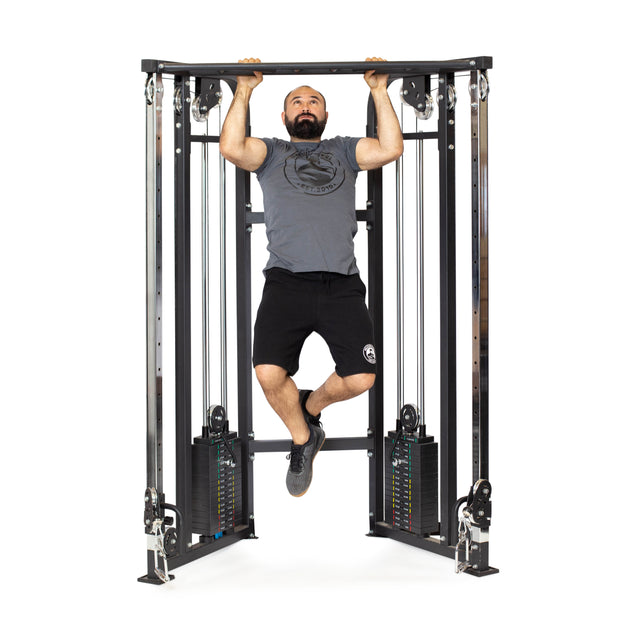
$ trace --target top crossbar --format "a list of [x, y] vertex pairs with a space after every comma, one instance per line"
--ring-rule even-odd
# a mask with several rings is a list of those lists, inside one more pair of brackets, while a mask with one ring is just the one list
[[172, 74], [178, 76], [188, 75], [198, 77], [218, 77], [252, 75], [255, 70], [267, 75], [323, 75], [362, 74], [369, 70], [388, 74], [393, 78], [488, 69], [492, 67], [492, 57], [482, 56], [477, 57], [443, 61], [394, 62], [334, 62], [264, 63], [252, 64], [248, 63], [222, 64], [190, 64], [146, 59], [142, 60], [142, 72]]

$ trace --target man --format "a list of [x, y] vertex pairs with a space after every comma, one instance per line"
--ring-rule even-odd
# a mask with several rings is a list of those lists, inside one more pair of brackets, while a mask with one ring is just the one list
[[[357, 230], [355, 207], [355, 180], [358, 171], [376, 169], [399, 158], [404, 150], [402, 132], [387, 93], [388, 76], [369, 71], [364, 76], [373, 96], [378, 122], [377, 138], [337, 138], [321, 140], [328, 115], [323, 95], [309, 86], [298, 87], [286, 96], [282, 120], [290, 136], [290, 141], [246, 137], [246, 115], [252, 91], [263, 81], [261, 72], [237, 77], [237, 88], [220, 136], [220, 152], [226, 159], [243, 169], [255, 172], [263, 190], [266, 228], [270, 257], [265, 269], [266, 283], [255, 323], [253, 361], [256, 375], [268, 401], [291, 433], [292, 443], [286, 485], [294, 497], [305, 494], [312, 480], [312, 464], [326, 437], [319, 419], [322, 410], [331, 404], [352, 398], [371, 388], [375, 380], [375, 353], [372, 322], [365, 304], [365, 288], [360, 278], [354, 255], [353, 238]], [[326, 340], [337, 368], [317, 391], [298, 390], [291, 377], [296, 373], [303, 343], [314, 330]], [[260, 63], [259, 59], [250, 58], [239, 62]], [[377, 57], [366, 61], [383, 61]]]

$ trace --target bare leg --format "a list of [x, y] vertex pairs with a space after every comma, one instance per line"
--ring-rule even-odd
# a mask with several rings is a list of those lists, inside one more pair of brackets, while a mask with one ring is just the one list
[[285, 369], [275, 365], [256, 365], [255, 370], [257, 378], [269, 403], [288, 429], [291, 434], [294, 444], [305, 444], [309, 438], [309, 429], [305, 421], [299, 401], [299, 393], [295, 384]]
[[333, 372], [321, 387], [309, 395], [306, 404], [307, 411], [312, 415], [317, 415], [326, 407], [334, 403], [350, 399], [357, 396], [371, 388], [375, 381], [375, 374], [369, 374], [365, 373], [342, 377]]

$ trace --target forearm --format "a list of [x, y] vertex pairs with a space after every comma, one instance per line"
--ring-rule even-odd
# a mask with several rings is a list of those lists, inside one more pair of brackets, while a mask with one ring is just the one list
[[377, 138], [362, 138], [356, 148], [356, 159], [361, 169], [366, 170], [376, 169], [397, 159], [403, 154], [403, 135], [396, 115], [388, 95], [385, 81], [376, 86], [371, 87], [371, 94], [375, 105], [377, 120]]
[[244, 149], [247, 139], [246, 133], [247, 113], [251, 96], [253, 91], [250, 87], [242, 86], [238, 86], [224, 122], [220, 137], [220, 151], [224, 157], [233, 160], [230, 156], [235, 155], [240, 151]]
[[377, 120], [377, 139], [380, 145], [381, 152], [386, 155], [395, 156], [401, 155], [403, 151], [403, 137], [400, 125], [396, 114], [389, 97], [386, 86], [382, 86], [371, 90], [371, 94], [375, 105]]
[[222, 129], [220, 139], [220, 152], [223, 157], [242, 169], [249, 171], [257, 170], [261, 165], [266, 157], [267, 149], [265, 144], [262, 140], [246, 136], [247, 114], [249, 103], [253, 89], [245, 85], [238, 85]]

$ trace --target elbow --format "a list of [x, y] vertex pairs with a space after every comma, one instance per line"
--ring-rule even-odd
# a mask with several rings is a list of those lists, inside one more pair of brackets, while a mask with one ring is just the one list
[[240, 160], [240, 155], [236, 146], [227, 143], [225, 144], [221, 138], [219, 145], [219, 151], [222, 157], [233, 164], [237, 166]]
[[387, 157], [385, 163], [386, 164], [396, 161], [402, 157], [404, 150], [404, 145], [402, 140], [401, 140], [388, 150]]
[[231, 150], [229, 146], [226, 142], [222, 136], [219, 142], [219, 151], [223, 158], [229, 161], [232, 161], [232, 155]]

